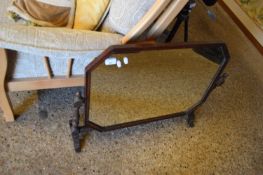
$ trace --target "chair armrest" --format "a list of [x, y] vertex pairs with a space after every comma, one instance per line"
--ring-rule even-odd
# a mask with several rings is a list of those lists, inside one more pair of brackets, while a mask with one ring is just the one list
[[78, 55], [90, 51], [103, 50], [107, 48], [112, 45], [120, 44], [121, 42], [122, 35], [116, 34], [99, 32], [83, 30], [79, 30], [64, 28], [33, 27], [29, 26], [18, 25], [14, 25], [2, 24], [0, 27], [0, 48], [4, 48], [13, 50], [20, 51], [27, 53], [32, 53], [36, 55], [47, 56], [71, 56]]
[[131, 40], [133, 40], [140, 36], [159, 16], [167, 6], [170, 2], [170, 0], [156, 0], [156, 1], [150, 9], [145, 15], [131, 30], [127, 35], [122, 38], [122, 44], [124, 44], [130, 41]]

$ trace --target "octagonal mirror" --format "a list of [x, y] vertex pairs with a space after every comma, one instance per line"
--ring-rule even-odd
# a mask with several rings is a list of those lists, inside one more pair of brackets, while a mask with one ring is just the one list
[[191, 44], [185, 45], [149, 44], [144, 45], [133, 45], [115, 46], [107, 50], [100, 56], [93, 61], [86, 69], [86, 78], [87, 82], [86, 87], [86, 96], [87, 100], [86, 107], [86, 119], [103, 127], [136, 121], [141, 121], [160, 116], [166, 116], [172, 114], [181, 113], [191, 109], [206, 99], [213, 87], [213, 82], [219, 74], [227, 60], [227, 55], [224, 45], [220, 44]]

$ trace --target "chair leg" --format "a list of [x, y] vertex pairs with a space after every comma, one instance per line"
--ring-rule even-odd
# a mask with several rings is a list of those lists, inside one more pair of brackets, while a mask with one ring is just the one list
[[5, 82], [7, 71], [8, 63], [6, 51], [5, 49], [0, 49], [0, 108], [2, 109], [4, 117], [7, 122], [11, 122], [15, 120], [15, 119], [12, 107], [6, 88], [6, 80]]

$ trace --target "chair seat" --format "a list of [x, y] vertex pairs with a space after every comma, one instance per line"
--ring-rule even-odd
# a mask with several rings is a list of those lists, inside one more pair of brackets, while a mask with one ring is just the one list
[[59, 57], [63, 57], [67, 58], [72, 57], [79, 57], [86, 54], [90, 51], [94, 51], [103, 50], [112, 45], [121, 44], [121, 38], [124, 36], [117, 34], [100, 32], [92, 31], [63, 28], [34, 27], [25, 26], [16, 24], [0, 24], [0, 48], [3, 48], [12, 50], [21, 51], [25, 53], [33, 53], [40, 56]]

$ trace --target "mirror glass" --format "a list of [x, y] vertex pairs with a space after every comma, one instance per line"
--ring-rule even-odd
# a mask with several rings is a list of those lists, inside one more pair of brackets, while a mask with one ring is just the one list
[[[190, 48], [185, 49], [158, 50], [146, 51], [142, 51], [138, 53], [118, 54], [113, 54], [109, 56], [107, 60], [98, 66], [91, 74], [90, 108], [89, 115], [91, 121], [101, 126], [107, 126], [156, 117], [185, 111], [201, 100], [205, 92], [212, 80], [219, 66], [216, 61], [212, 61], [203, 56], [197, 51]], [[115, 64], [116, 60], [120, 63], [119, 67]]]

